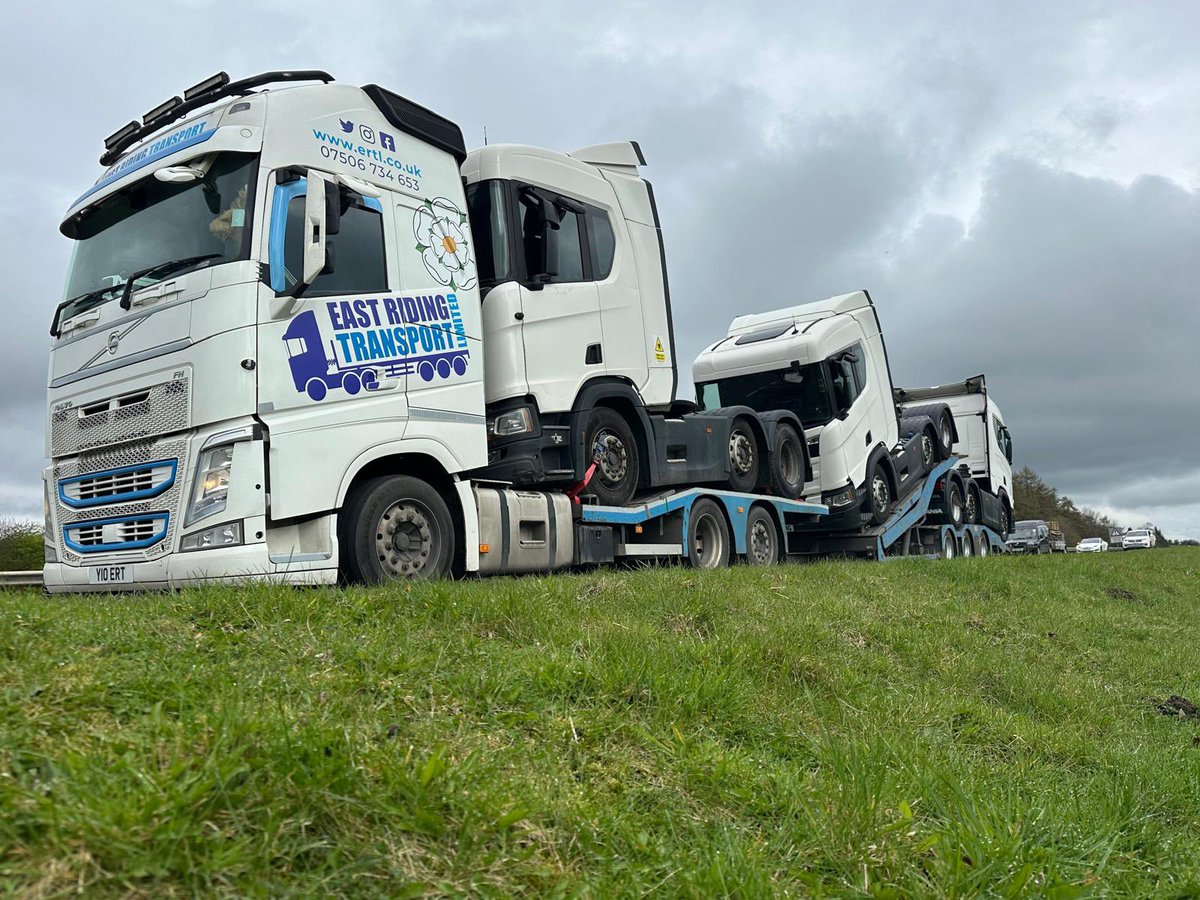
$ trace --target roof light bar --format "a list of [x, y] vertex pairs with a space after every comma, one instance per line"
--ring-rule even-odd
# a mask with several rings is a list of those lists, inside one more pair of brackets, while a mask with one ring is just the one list
[[227, 85], [230, 81], [230, 76], [223, 70], [214, 75], [186, 89], [183, 96], [186, 101], [190, 101]]
[[131, 121], [120, 129], [104, 139], [105, 148], [110, 150], [128, 137], [138, 131], [141, 127], [137, 121]]
[[146, 113], [142, 118], [143, 124], [149, 124], [153, 121], [158, 119], [184, 103], [180, 96], [174, 96]]
[[252, 93], [254, 88], [277, 82], [315, 81], [331, 82], [335, 79], [326, 72], [318, 70], [272, 71], [231, 83], [226, 72], [221, 72], [187, 89], [184, 93], [185, 99], [181, 101], [176, 97], [148, 113], [142, 124], [132, 122], [105, 139], [105, 151], [99, 159], [101, 165], [107, 166], [116, 161], [124, 150], [168, 124], [195, 110], [228, 96], [239, 96]]

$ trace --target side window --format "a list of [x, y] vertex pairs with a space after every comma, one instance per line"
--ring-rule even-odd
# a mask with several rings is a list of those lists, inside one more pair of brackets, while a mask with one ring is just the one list
[[466, 197], [471, 230], [476, 242], [478, 272], [480, 283], [485, 290], [511, 277], [509, 270], [509, 233], [504, 182], [495, 180], [469, 185], [466, 190]]
[[855, 353], [854, 347], [829, 359], [832, 385], [835, 400], [839, 410], [844, 411], [850, 408], [861, 392], [861, 388], [856, 369], [856, 364], [853, 360], [856, 355], [861, 359], [861, 352]]
[[853, 367], [858, 388], [858, 393], [862, 393], [865, 389], [867, 384], [867, 373], [866, 354], [860, 342], [854, 346], [852, 350], [856, 358], [853, 363]]
[[592, 280], [599, 281], [606, 279], [611, 272], [615, 253], [615, 237], [610, 219], [607, 213], [595, 207], [585, 206], [585, 213], [592, 273]]
[[[347, 207], [347, 195], [343, 194], [343, 212], [337, 234], [329, 236], [328, 243], [333, 249], [333, 271], [321, 274], [307, 290], [306, 297], [359, 293], [381, 293], [388, 289], [382, 207], [375, 198], [353, 197]], [[303, 224], [305, 203], [304, 180], [276, 186], [269, 250], [271, 286], [277, 293], [288, 290], [300, 279], [303, 268]]]

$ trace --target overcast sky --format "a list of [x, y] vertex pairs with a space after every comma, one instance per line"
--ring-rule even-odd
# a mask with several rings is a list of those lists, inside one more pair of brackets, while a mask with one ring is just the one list
[[621, 138], [641, 141], [663, 219], [681, 368], [739, 312], [760, 311], [861, 288], [870, 290], [880, 312], [898, 384], [923, 386], [984, 372], [1013, 432], [1016, 458], [1076, 500], [1131, 524], [1152, 520], [1169, 536], [1200, 538], [1200, 303], [1200, 170], [1199, 6], [1192, 3], [644, 3], [618, 7], [592, 3], [311, 3], [111, 2], [103, 4], [49, 2], [6, 11], [6, 76], [0, 84], [0, 107], [8, 134], [0, 178], [0, 257], [5, 297], [0, 364], [0, 514], [39, 516], [48, 320], [63, 288], [70, 243], [57, 233], [58, 217], [96, 176], [103, 137], [183, 88], [222, 68], [236, 78], [272, 69], [321, 68], [350, 83], [378, 82], [459, 122], [471, 147], [489, 141], [532, 143], [562, 150]]

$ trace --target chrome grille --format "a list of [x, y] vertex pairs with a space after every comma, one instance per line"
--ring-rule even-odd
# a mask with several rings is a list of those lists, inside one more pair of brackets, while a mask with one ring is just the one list
[[138, 440], [183, 430], [190, 426], [190, 380], [184, 372], [173, 378], [155, 385], [79, 405], [61, 404], [50, 412], [51, 454], [57, 457], [129, 441]]
[[60, 481], [59, 486], [60, 499], [67, 505], [75, 508], [147, 498], [160, 494], [172, 485], [176, 477], [177, 462], [173, 459], [159, 461], [141, 466], [130, 466]]

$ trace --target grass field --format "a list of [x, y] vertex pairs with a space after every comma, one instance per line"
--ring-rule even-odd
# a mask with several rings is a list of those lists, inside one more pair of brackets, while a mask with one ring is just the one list
[[45, 598], [34, 592], [0, 594], [0, 895], [237, 894], [633, 896], [658, 889], [668, 895], [1014, 896], [1200, 895], [1200, 721], [1158, 711], [1170, 694], [1200, 702], [1200, 550], [1160, 550], [1099, 556], [814, 565], [704, 573], [667, 569], [341, 591], [258, 587], [117, 598]]

